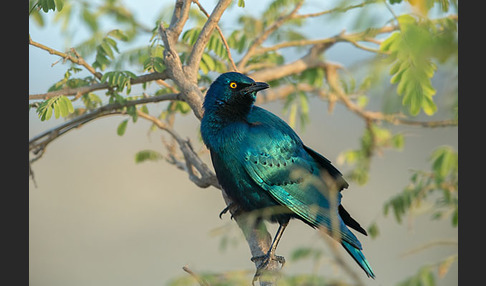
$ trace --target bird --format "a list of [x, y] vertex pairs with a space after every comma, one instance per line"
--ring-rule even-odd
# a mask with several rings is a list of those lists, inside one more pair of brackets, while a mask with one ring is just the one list
[[348, 227], [364, 235], [368, 234], [360, 225], [344, 208], [341, 202], [341, 191], [349, 186], [340, 171], [325, 157], [304, 144], [295, 131], [282, 119], [269, 111], [254, 104], [256, 99], [257, 92], [269, 88], [269, 84], [262, 82], [256, 82], [251, 78], [239, 72], [228, 72], [220, 74], [210, 85], [203, 100], [203, 116], [201, 120], [200, 131], [203, 142], [209, 150], [212, 164], [220, 186], [232, 201], [221, 213], [219, 217], [235, 204], [237, 208], [236, 213], [251, 213], [273, 208], [278, 210], [265, 217], [270, 222], [280, 224], [266, 255], [251, 258], [263, 260], [254, 277], [254, 282], [272, 258], [282, 264], [286, 261], [275, 253], [278, 243], [291, 219], [299, 219], [313, 228], [321, 229], [338, 241], [364, 271], [368, 277], [375, 278], [375, 274], [363, 253], [360, 241]]

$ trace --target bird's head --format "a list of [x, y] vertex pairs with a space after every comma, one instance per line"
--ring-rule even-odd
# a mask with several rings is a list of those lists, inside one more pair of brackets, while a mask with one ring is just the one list
[[269, 84], [262, 82], [256, 82], [252, 79], [240, 73], [234, 72], [228, 72], [222, 74], [212, 83], [205, 96], [204, 105], [205, 112], [211, 112], [234, 116], [246, 116], [250, 110], [256, 98], [256, 93], [261, 90], [268, 88]]

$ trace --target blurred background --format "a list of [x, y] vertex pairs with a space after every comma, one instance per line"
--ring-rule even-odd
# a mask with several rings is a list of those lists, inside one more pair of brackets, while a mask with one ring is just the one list
[[[149, 133], [150, 123], [139, 120], [135, 125], [130, 121], [123, 136], [118, 136], [116, 128], [125, 117], [111, 116], [96, 120], [62, 136], [50, 144], [42, 158], [32, 165], [35, 182], [30, 178], [29, 209], [29, 269], [30, 285], [84, 285], [168, 285], [177, 278], [190, 276], [181, 269], [186, 266], [196, 273], [212, 272], [245, 271], [250, 279], [254, 271], [248, 247], [237, 225], [227, 215], [220, 219], [218, 215], [225, 205], [219, 190], [214, 188], [201, 189], [190, 182], [186, 173], [163, 161], [136, 163], [134, 157], [139, 150], [150, 149], [165, 153], [160, 131]], [[458, 229], [451, 226], [450, 219], [432, 219], [426, 205], [406, 217], [399, 225], [392, 215], [383, 216], [383, 204], [404, 189], [409, 182], [413, 170], [430, 170], [430, 155], [438, 145], [449, 145], [457, 150], [458, 140], [457, 127], [425, 128], [410, 126], [390, 126], [391, 131], [405, 134], [404, 150], [386, 150], [372, 159], [368, 182], [362, 186], [352, 182], [343, 193], [343, 205], [366, 228], [375, 222], [379, 228], [379, 234], [374, 238], [358, 235], [365, 253], [377, 276], [376, 280], [368, 279], [343, 250], [345, 260], [354, 266], [366, 285], [395, 285], [417, 272], [423, 265], [434, 264], [457, 252]], [[346, 150], [358, 148], [365, 127], [363, 121], [340, 104], [328, 113], [328, 103], [310, 97], [310, 121], [304, 130], [297, 125], [296, 130], [306, 144], [332, 161], [344, 174], [350, 168], [337, 159]], [[328, 247], [316, 231], [295, 219], [286, 230], [276, 253], [287, 258], [283, 274], [312, 273], [339, 278], [346, 274], [333, 263]], [[29, 45], [29, 94], [43, 93], [64, 75], [67, 67], [60, 62], [58, 57]], [[75, 45], [89, 32], [83, 26], [71, 31], [73, 43], [61, 36], [61, 24], [47, 24], [41, 27], [29, 19], [29, 33], [34, 40], [61, 51]], [[127, 1], [122, 1], [136, 17], [148, 27], [154, 27], [161, 14], [170, 14], [172, 1]], [[326, 54], [326, 59], [348, 65], [359, 62], [368, 54], [356, 52], [348, 43], [331, 48]], [[181, 136], [191, 138], [196, 150], [203, 146], [198, 137], [199, 121], [191, 114], [177, 117], [177, 128]], [[246, 1], [245, 9], [234, 6], [223, 15], [223, 27], [231, 27], [238, 13], [259, 13], [268, 1]], [[29, 112], [29, 139], [64, 122], [61, 118], [41, 122], [32, 108]], [[350, 12], [332, 24], [343, 26], [309, 27], [310, 33], [333, 34], [356, 25]], [[295, 248], [310, 247], [321, 250], [323, 255], [318, 264], [311, 259], [290, 260]], [[436, 285], [457, 285], [458, 269], [456, 260], [442, 279], [436, 279]], [[449, 105], [451, 100], [441, 88], [441, 81], [450, 80], [439, 75], [433, 78], [438, 104]], [[289, 116], [283, 112], [284, 101], [277, 101], [261, 105], [285, 119]], [[199, 1], [210, 12], [216, 1]], [[167, 103], [158, 103], [150, 106], [150, 110], [162, 110]], [[433, 118], [445, 118], [440, 106]], [[149, 44], [149, 37], [137, 39], [139, 44]], [[141, 87], [133, 86], [132, 94], [142, 93]], [[269, 225], [270, 233], [275, 234], [276, 225]], [[46, 20], [55, 16], [53, 11], [46, 14]], [[205, 154], [204, 159], [210, 167], [210, 158]], [[382, 103], [378, 101], [374, 105], [380, 110]], [[315, 3], [320, 11], [325, 4]]]

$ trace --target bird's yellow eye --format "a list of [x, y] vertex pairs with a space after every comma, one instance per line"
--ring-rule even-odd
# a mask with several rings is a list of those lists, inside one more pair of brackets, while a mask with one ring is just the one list
[[232, 82], [229, 84], [230, 88], [235, 89], [237, 86], [238, 85], [234, 82]]

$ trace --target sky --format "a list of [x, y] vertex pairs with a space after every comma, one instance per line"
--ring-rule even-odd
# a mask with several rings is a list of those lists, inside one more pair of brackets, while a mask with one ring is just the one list
[[[255, 271], [248, 249], [236, 224], [227, 217], [220, 220], [218, 214], [225, 206], [219, 190], [212, 188], [200, 189], [188, 180], [187, 174], [162, 161], [136, 164], [133, 157], [137, 151], [148, 149], [164, 152], [160, 132], [148, 133], [149, 124], [145, 122], [129, 123], [125, 135], [121, 137], [116, 134], [116, 126], [126, 118], [111, 116], [88, 124], [61, 137], [49, 145], [43, 157], [33, 164], [36, 186], [29, 178], [29, 270], [30, 284], [38, 286], [49, 285], [164, 285], [173, 278], [188, 276], [181, 268], [185, 266], [196, 272], [218, 272], [240, 270]], [[416, 272], [420, 265], [431, 264], [457, 252], [457, 246], [451, 245], [432, 247], [413, 255], [403, 255], [408, 251], [432, 241], [457, 241], [457, 230], [450, 227], [449, 221], [431, 221], [426, 213], [397, 225], [392, 216], [383, 217], [382, 206], [385, 201], [402, 190], [408, 183], [412, 170], [429, 168], [428, 158], [436, 146], [446, 144], [457, 148], [457, 128], [424, 129], [408, 126], [391, 128], [406, 134], [405, 149], [401, 151], [387, 151], [373, 158], [369, 182], [361, 187], [354, 183], [343, 194], [343, 205], [364, 227], [376, 221], [380, 228], [380, 235], [375, 239], [358, 235], [365, 253], [377, 276], [376, 280], [369, 280], [363, 275], [364, 285], [393, 285]], [[297, 130], [303, 141], [335, 163], [341, 152], [357, 147], [364, 127], [361, 120], [340, 105], [329, 114], [326, 102], [311, 100], [311, 124], [304, 130]], [[29, 94], [41, 93], [63, 76], [67, 66], [57, 62], [58, 58], [30, 45], [29, 50]], [[291, 221], [278, 247], [277, 254], [289, 257], [293, 249], [311, 246], [329, 252], [317, 232], [299, 221]], [[59, 50], [67, 48], [56, 27], [38, 28], [29, 20], [29, 33], [33, 40]], [[171, 1], [127, 1], [126, 5], [148, 26], [152, 26], [163, 4]], [[329, 60], [349, 65], [367, 55], [350, 55], [351, 48], [341, 45], [325, 54]], [[178, 127], [182, 135], [198, 143], [197, 132], [200, 123], [192, 116], [178, 117]], [[29, 138], [64, 122], [54, 118], [46, 122], [39, 121], [32, 109], [29, 113]], [[313, 266], [311, 261], [290, 262], [282, 269], [285, 274], [311, 273]], [[437, 284], [448, 286], [457, 285], [457, 261], [446, 276]], [[343, 27], [315, 27], [315, 33], [338, 33], [344, 28], [352, 28], [352, 20], [343, 22]], [[256, 13], [255, 9], [262, 9], [268, 1], [247, 1], [244, 12]], [[343, 271], [333, 267], [327, 257], [318, 270], [322, 275]], [[284, 118], [282, 101], [262, 106]], [[234, 7], [223, 16], [224, 21], [243, 9]], [[208, 11], [215, 1], [200, 1]], [[80, 27], [75, 36], [82, 38], [86, 30]], [[160, 110], [165, 106], [161, 103], [153, 105], [154, 110]], [[320, 11], [327, 7], [314, 0]], [[276, 225], [268, 225], [272, 235], [276, 230]], [[346, 166], [334, 164], [344, 171]], [[228, 242], [227, 247], [222, 247], [223, 240]], [[353, 261], [347, 256], [347, 261], [353, 266]], [[204, 160], [210, 165], [210, 159], [206, 156]]]

